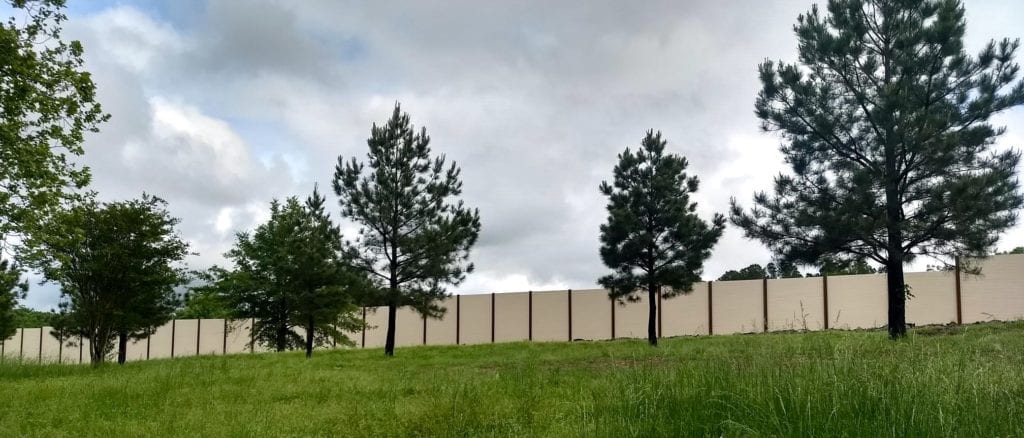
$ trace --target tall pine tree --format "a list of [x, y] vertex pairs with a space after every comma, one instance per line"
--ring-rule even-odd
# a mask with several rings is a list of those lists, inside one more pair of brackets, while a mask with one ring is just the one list
[[666, 142], [659, 132], [648, 131], [640, 147], [635, 153], [628, 148], [618, 156], [619, 162], [614, 169], [613, 183], [602, 182], [599, 190], [609, 198], [607, 223], [601, 226], [601, 259], [614, 272], [597, 280], [615, 300], [639, 301], [639, 292], [646, 291], [649, 308], [648, 337], [650, 345], [657, 345], [658, 334], [656, 330], [657, 298], [659, 292], [668, 297], [691, 291], [693, 283], [699, 281], [703, 263], [708, 257], [723, 232], [725, 219], [717, 213], [709, 224], [696, 214], [696, 203], [690, 200], [690, 195], [698, 190], [698, 177], [686, 175], [687, 161], [683, 156], [665, 153]]
[[1021, 156], [1016, 150], [994, 150], [994, 140], [1005, 131], [987, 122], [993, 114], [1024, 103], [1024, 84], [1017, 79], [1019, 67], [1013, 61], [1018, 41], [989, 42], [976, 57], [966, 54], [962, 43], [966, 25], [963, 5], [957, 0], [832, 0], [825, 16], [816, 7], [799, 17], [795, 30], [798, 40], [799, 64], [764, 62], [759, 68], [762, 87], [754, 106], [765, 130], [779, 132], [785, 141], [781, 149], [793, 173], [777, 176], [773, 194], [756, 193], [753, 208], [747, 211], [733, 201], [731, 220], [750, 237], [759, 240], [790, 261], [815, 265], [823, 259], [847, 262], [869, 259], [884, 265], [888, 278], [888, 328], [891, 338], [902, 337], [906, 332], [904, 264], [919, 256], [986, 255], [1001, 233], [1014, 224], [1023, 200], [1015, 171]]
[[369, 275], [383, 295], [379, 298], [388, 305], [388, 323], [384, 354], [394, 355], [396, 311], [399, 306], [412, 306], [426, 316], [439, 316], [443, 310], [435, 303], [446, 296], [445, 285], [458, 285], [474, 267], [468, 262], [469, 250], [476, 241], [480, 228], [479, 213], [455, 199], [462, 193], [460, 170], [455, 163], [445, 167], [445, 156], [431, 157], [430, 140], [424, 128], [417, 132], [412, 126], [408, 115], [396, 104], [391, 118], [382, 126], [373, 125], [368, 143], [369, 149], [366, 166], [354, 158], [349, 161], [339, 157], [334, 176], [334, 190], [339, 197], [343, 217], [362, 225], [358, 241], [348, 243], [348, 253], [357, 266]]

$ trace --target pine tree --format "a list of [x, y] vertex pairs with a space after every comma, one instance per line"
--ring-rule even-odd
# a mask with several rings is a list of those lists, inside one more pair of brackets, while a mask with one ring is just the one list
[[411, 306], [426, 316], [440, 316], [443, 310], [435, 303], [446, 296], [445, 285], [458, 285], [474, 267], [468, 262], [469, 250], [476, 241], [480, 228], [479, 213], [454, 199], [461, 194], [460, 170], [454, 162], [446, 168], [444, 156], [431, 157], [430, 140], [424, 128], [416, 133], [407, 114], [396, 104], [391, 118], [382, 126], [373, 125], [368, 143], [367, 168], [354, 158], [347, 162], [340, 156], [335, 171], [333, 187], [340, 200], [342, 216], [362, 226], [357, 242], [348, 242], [347, 252], [356, 265], [370, 276], [388, 307], [388, 320], [385, 355], [394, 355], [396, 311], [399, 306]]
[[990, 42], [975, 58], [964, 52], [963, 39], [966, 26], [963, 7], [957, 0], [830, 0], [826, 16], [816, 8], [799, 17], [795, 30], [798, 38], [799, 65], [767, 61], [759, 66], [762, 89], [754, 106], [765, 130], [779, 132], [785, 141], [781, 149], [793, 173], [776, 177], [773, 195], [756, 193], [753, 210], [745, 210], [733, 200], [731, 221], [793, 263], [816, 264], [824, 257], [843, 262], [870, 259], [884, 266], [888, 280], [888, 330], [892, 339], [906, 334], [904, 264], [919, 256], [988, 255], [1001, 232], [1012, 226], [1023, 202], [1015, 170], [1021, 158], [1017, 150], [994, 151], [993, 142], [1004, 130], [987, 122], [993, 114], [1024, 103], [1024, 82], [1017, 80], [1019, 66], [1012, 61], [1019, 41]]
[[[601, 182], [600, 191], [609, 198], [607, 223], [601, 226], [601, 257], [605, 265], [613, 270], [612, 274], [601, 277], [598, 282], [609, 291], [610, 298], [617, 300], [639, 301], [639, 291], [647, 291], [649, 308], [648, 337], [650, 345], [657, 345], [656, 318], [658, 292], [668, 297], [691, 291], [693, 283], [700, 280], [703, 264], [723, 232], [725, 219], [717, 213], [709, 224], [696, 215], [696, 203], [690, 201], [690, 195], [698, 190], [699, 178], [685, 174], [688, 163], [684, 157], [665, 153], [666, 142], [659, 133], [648, 132], [636, 154], [628, 148], [618, 156], [619, 162], [614, 169], [613, 183]], [[664, 286], [672, 289], [663, 292]]]

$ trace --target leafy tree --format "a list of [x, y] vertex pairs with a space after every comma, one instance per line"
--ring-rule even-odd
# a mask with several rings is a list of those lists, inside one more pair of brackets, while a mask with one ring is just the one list
[[1002, 252], [996, 254], [1024, 254], [1024, 247], [1020, 246], [1018, 246], [1009, 251]]
[[52, 326], [57, 315], [54, 311], [43, 311], [32, 309], [21, 305], [15, 307], [13, 314], [16, 327], [39, 327]]
[[188, 245], [176, 234], [175, 227], [180, 221], [170, 215], [162, 199], [144, 194], [141, 199], [101, 204], [91, 200], [54, 215], [46, 225], [48, 231], [34, 236], [28, 245], [32, 250], [28, 258], [47, 280], [61, 285], [61, 311], [54, 319], [54, 327], [70, 335], [78, 335], [91, 340], [90, 359], [93, 365], [101, 364], [117, 343], [118, 363], [124, 363], [128, 339], [143, 339], [168, 321], [177, 305], [176, 287], [185, 283], [188, 277], [182, 263], [188, 252]]
[[[227, 319], [233, 317], [233, 312], [224, 298], [216, 288], [212, 287], [208, 284], [204, 284], [193, 288], [184, 296], [184, 306], [176, 310], [174, 314], [174, 319]], [[194, 274], [201, 279], [208, 273], [202, 272], [198, 272]]]
[[990, 42], [975, 58], [963, 51], [964, 9], [957, 0], [830, 0], [826, 16], [816, 8], [799, 17], [795, 30], [798, 38], [799, 65], [767, 61], [759, 66], [762, 89], [754, 106], [765, 130], [779, 132], [785, 141], [781, 149], [793, 173], [776, 177], [773, 194], [756, 193], [753, 209], [745, 210], [733, 200], [731, 221], [789, 261], [812, 264], [827, 257], [840, 261], [870, 259], [884, 266], [888, 280], [888, 331], [893, 339], [906, 335], [904, 265], [918, 256], [988, 255], [999, 234], [1015, 223], [1017, 210], [1024, 203], [1015, 172], [1021, 157], [1017, 150], [994, 151], [994, 141], [1004, 130], [987, 122], [993, 114], [1024, 103], [1024, 82], [1017, 81], [1018, 67], [1013, 61], [1018, 41]]
[[61, 25], [65, 20], [63, 0], [14, 0], [7, 2], [22, 16], [10, 18], [0, 25], [0, 144], [0, 208], [0, 252], [13, 242], [8, 237], [19, 236], [22, 241], [26, 234], [39, 231], [35, 226], [48, 215], [59, 209], [63, 201], [75, 198], [74, 190], [85, 186], [89, 180], [88, 169], [75, 165], [73, 157], [83, 154], [82, 144], [85, 132], [95, 132], [98, 125], [108, 119], [95, 99], [95, 87], [88, 72], [83, 70], [82, 47], [78, 41], [64, 42], [61, 37]]
[[19, 309], [17, 305], [17, 301], [25, 296], [28, 288], [28, 284], [20, 280], [21, 271], [13, 263], [7, 260], [0, 260], [0, 342], [12, 336], [16, 333], [17, 328], [22, 327]]
[[[360, 286], [359, 277], [350, 272], [344, 259], [340, 229], [330, 221], [323, 208], [324, 198], [315, 190], [304, 206], [296, 197], [288, 198], [283, 205], [276, 200], [271, 203], [271, 218], [253, 232], [238, 234], [235, 247], [225, 255], [235, 263], [235, 271], [214, 267], [204, 275], [207, 284], [193, 291], [193, 296], [210, 297], [227, 305], [233, 316], [256, 318], [253, 334], [256, 341], [280, 351], [295, 348], [305, 348], [307, 357], [311, 357], [314, 346], [337, 342], [353, 344], [343, 333], [359, 329], [363, 324], [356, 316], [351, 291]], [[305, 338], [291, 329], [296, 326], [305, 328]]]
[[638, 301], [640, 291], [647, 291], [649, 308], [648, 338], [651, 345], [657, 345], [656, 318], [657, 295], [666, 286], [672, 288], [663, 294], [667, 297], [691, 291], [693, 282], [699, 281], [703, 263], [722, 234], [725, 224], [725, 218], [716, 213], [710, 224], [696, 215], [696, 203], [690, 201], [690, 195], [698, 189], [698, 177], [686, 175], [687, 161], [683, 156], [665, 153], [666, 140], [652, 130], [647, 133], [636, 153], [628, 148], [618, 156], [612, 184], [603, 181], [599, 190], [609, 198], [607, 223], [601, 226], [601, 257], [605, 265], [613, 270], [612, 274], [601, 277], [598, 282], [609, 291], [610, 299]]
[[361, 225], [358, 241], [346, 242], [348, 255], [372, 280], [376, 290], [380, 291], [388, 306], [388, 324], [385, 348], [386, 356], [394, 355], [396, 311], [399, 306], [411, 306], [426, 316], [439, 317], [444, 310], [435, 303], [447, 295], [444, 286], [460, 284], [473, 267], [468, 261], [469, 252], [480, 231], [479, 212], [454, 199], [461, 194], [460, 170], [454, 162], [446, 168], [444, 155], [431, 158], [430, 139], [423, 128], [417, 133], [397, 103], [391, 117], [383, 126], [373, 125], [368, 143], [367, 168], [354, 158], [347, 162], [339, 156], [332, 187], [340, 198], [342, 216]]
[[771, 277], [765, 269], [765, 268], [758, 264], [752, 264], [738, 271], [734, 270], [726, 271], [723, 275], [718, 278], [718, 281], [751, 280], [756, 279], [770, 278]]

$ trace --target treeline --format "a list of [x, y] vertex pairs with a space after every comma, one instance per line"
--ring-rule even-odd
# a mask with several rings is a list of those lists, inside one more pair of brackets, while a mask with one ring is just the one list
[[[897, 339], [906, 333], [904, 265], [921, 257], [934, 257], [946, 264], [958, 256], [978, 257], [990, 254], [1001, 233], [1014, 225], [1024, 201], [1017, 175], [1020, 152], [994, 147], [1004, 129], [990, 124], [991, 116], [1024, 103], [1024, 85], [1014, 58], [1019, 41], [992, 41], [974, 56], [964, 52], [965, 9], [955, 0], [909, 2], [834, 0], [824, 12], [815, 7], [797, 19], [798, 63], [766, 61], [759, 66], [760, 89], [753, 106], [764, 131], [778, 134], [788, 171], [777, 176], [770, 190], [755, 193], [749, 208], [732, 199], [728, 213], [702, 218], [693, 197], [701, 185], [685, 157], [670, 152], [661, 132], [649, 129], [636, 149], [625, 148], [598, 191], [607, 198], [607, 219], [600, 229], [599, 256], [610, 272], [597, 280], [615, 301], [636, 301], [647, 294], [649, 343], [656, 345], [656, 297], [689, 293], [729, 223], [770, 250], [774, 262], [727, 272], [720, 279], [798, 277], [802, 267], [824, 274], [886, 272], [889, 336]], [[429, 318], [444, 314], [439, 302], [475, 268], [468, 258], [482, 228], [478, 211], [463, 204], [460, 167], [432, 151], [425, 127], [416, 129], [398, 104], [384, 124], [371, 126], [365, 160], [339, 156], [330, 185], [338, 204], [331, 207], [315, 185], [309, 197], [270, 201], [270, 220], [238, 235], [226, 258], [231, 264], [193, 273], [183, 263], [191, 253], [163, 199], [144, 193], [132, 200], [101, 202], [88, 187], [90, 171], [75, 164], [85, 137], [109, 118], [95, 99], [95, 86], [83, 65], [81, 44], [62, 40], [63, 1], [11, 1], [25, 19], [9, 20], [0, 29], [0, 109], [0, 339], [13, 332], [17, 303], [27, 293], [23, 273], [30, 268], [61, 288], [59, 311], [47, 316], [60, 335], [78, 335], [92, 342], [91, 361], [98, 365], [114, 352], [123, 363], [127, 341], [147, 336], [171, 317], [256, 318], [255, 340], [277, 351], [303, 347], [309, 357], [317, 345], [349, 342], [342, 333], [360, 328], [354, 311], [365, 304], [388, 307], [385, 355], [394, 355], [396, 309], [408, 305]], [[343, 236], [333, 216], [360, 228], [356, 236]]]

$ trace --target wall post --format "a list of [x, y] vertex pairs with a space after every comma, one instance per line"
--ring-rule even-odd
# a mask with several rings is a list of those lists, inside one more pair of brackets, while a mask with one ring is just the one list
[[[254, 353], [255, 335], [255, 318], [251, 318], [250, 325], [250, 354]], [[365, 321], [365, 307], [364, 309], [364, 323]], [[173, 343], [173, 338], [172, 341]]]
[[615, 309], [616, 299], [610, 299], [611, 309], [610, 316], [611, 314], [611, 339], [614, 340], [616, 339], [616, 314]]
[[660, 286], [657, 292], [657, 328], [658, 332], [657, 334], [658, 338], [663, 338], [662, 323], [662, 290]]
[[769, 332], [768, 315], [768, 277], [763, 278], [762, 288], [763, 294], [762, 293], [763, 305], [763, 326], [764, 332]]
[[58, 364], [62, 364], [63, 337], [63, 333], [62, 329], [58, 331]]
[[202, 319], [201, 318], [197, 318], [197, 325], [196, 346], [196, 356], [200, 355], [200, 349], [201, 329], [201, 323]]
[[533, 340], [532, 322], [533, 320], [533, 294], [532, 290], [528, 292], [528, 340], [531, 341]]
[[960, 256], [955, 256], [955, 287], [956, 309], [956, 320], [957, 324], [963, 324], [962, 311], [961, 281], [961, 271]]
[[172, 329], [171, 344], [170, 348], [171, 358], [174, 358], [175, 354], [176, 328], [176, 319], [172, 319]]
[[572, 330], [572, 321], [573, 323], [572, 316], [572, 290], [568, 288], [567, 292], [568, 310], [568, 341], [573, 341]]
[[491, 294], [491, 316], [490, 320], [491, 324], [491, 342], [494, 343], [495, 341], [495, 294], [493, 291]]
[[460, 316], [461, 309], [461, 302], [460, 295], [456, 295], [456, 345], [460, 345], [461, 315]]
[[223, 338], [222, 351], [222, 355], [226, 355], [226, 349], [228, 333], [228, 322], [227, 318], [224, 318], [223, 323]]
[[828, 276], [823, 274], [822, 277], [823, 295], [824, 325], [824, 329], [827, 330], [829, 329], [829, 310], [828, 287]]
[[708, 297], [708, 334], [713, 336], [713, 303], [712, 305], [713, 297], [713, 290], [712, 281], [708, 281], [707, 287]]
[[365, 348], [366, 338], [366, 312], [367, 310], [365, 306], [363, 306], [362, 311], [362, 325], [361, 344], [361, 348]]

